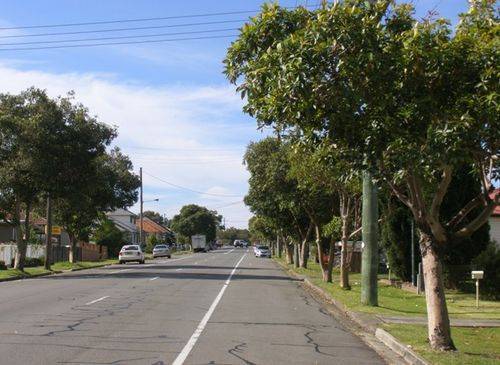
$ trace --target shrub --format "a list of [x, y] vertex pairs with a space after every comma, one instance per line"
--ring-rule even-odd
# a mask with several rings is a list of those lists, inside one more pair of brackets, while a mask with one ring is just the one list
[[25, 267], [32, 267], [43, 266], [44, 264], [44, 258], [42, 257], [40, 258], [26, 257], [25, 262]]
[[500, 251], [493, 242], [488, 247], [473, 260], [472, 264], [473, 270], [484, 270], [484, 279], [480, 281], [480, 293], [486, 297], [494, 299], [500, 299]]
[[7, 267], [4, 261], [0, 260], [0, 270], [6, 270], [7, 268]]

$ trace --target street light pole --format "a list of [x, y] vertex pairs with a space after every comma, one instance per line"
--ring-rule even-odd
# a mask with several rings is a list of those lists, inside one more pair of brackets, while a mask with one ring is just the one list
[[142, 247], [143, 243], [143, 197], [143, 182], [142, 171], [142, 167], [140, 167], [140, 230], [139, 234], [140, 238], [140, 244]]

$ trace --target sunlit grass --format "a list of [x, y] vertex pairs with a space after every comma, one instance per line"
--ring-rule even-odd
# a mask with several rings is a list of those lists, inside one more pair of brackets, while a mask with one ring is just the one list
[[500, 364], [500, 328], [462, 328], [456, 327], [452, 328], [452, 336], [458, 352], [445, 352], [435, 351], [430, 348], [427, 339], [427, 328], [423, 325], [388, 324], [383, 327], [394, 336], [406, 344], [410, 345], [412, 349], [431, 363], [441, 365], [461, 364], [480, 365]]
[[[309, 261], [307, 269], [297, 268], [293, 268], [293, 265], [287, 265], [289, 269], [293, 270], [299, 274], [307, 276], [316, 285], [322, 288], [326, 291], [335, 299], [341, 302], [349, 309], [355, 311], [384, 315], [397, 316], [425, 316], [426, 312], [425, 297], [385, 284], [379, 283], [378, 290], [378, 295], [379, 307], [373, 307], [364, 306], [360, 304], [361, 288], [360, 284], [361, 278], [361, 274], [351, 273], [350, 277], [351, 290], [345, 290], [339, 287], [339, 274], [338, 270], [334, 270], [334, 284], [322, 282], [320, 266], [313, 261]], [[446, 295], [449, 313], [452, 318], [500, 319], [500, 301], [480, 301], [480, 307], [476, 310], [475, 303], [475, 298], [474, 294], [466, 293], [462, 293], [455, 291], [447, 291]], [[283, 259], [280, 262], [284, 263]]]

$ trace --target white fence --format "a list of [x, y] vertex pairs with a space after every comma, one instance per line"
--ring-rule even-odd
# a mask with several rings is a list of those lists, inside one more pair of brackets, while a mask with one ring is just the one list
[[[17, 246], [13, 244], [0, 244], [0, 261], [4, 261], [7, 266], [10, 266], [12, 261], [13, 261], [17, 252]], [[27, 252], [26, 257], [37, 258], [43, 257], [45, 252], [44, 251], [44, 245], [27, 245]]]

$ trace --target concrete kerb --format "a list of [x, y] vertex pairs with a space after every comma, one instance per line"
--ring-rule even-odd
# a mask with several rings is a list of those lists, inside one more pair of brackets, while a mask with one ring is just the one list
[[429, 365], [426, 361], [414, 352], [406, 345], [398, 340], [385, 330], [381, 328], [377, 328], [375, 334], [377, 338], [399, 355], [409, 364], [414, 365]]
[[280, 262], [273, 260], [276, 263], [289, 275], [295, 278], [302, 280], [305, 286], [316, 293], [325, 302], [334, 306], [337, 312], [343, 316], [352, 323], [353, 323], [366, 332], [373, 335], [386, 346], [396, 354], [402, 358], [407, 364], [414, 365], [429, 365], [429, 363], [419, 356], [406, 345], [398, 340], [386, 331], [378, 326], [381, 321], [372, 316], [366, 316], [372, 319], [371, 321], [361, 315], [361, 314], [348, 310], [344, 304], [332, 298], [330, 294], [320, 287], [311, 282], [307, 277], [297, 274], [284, 265]]

